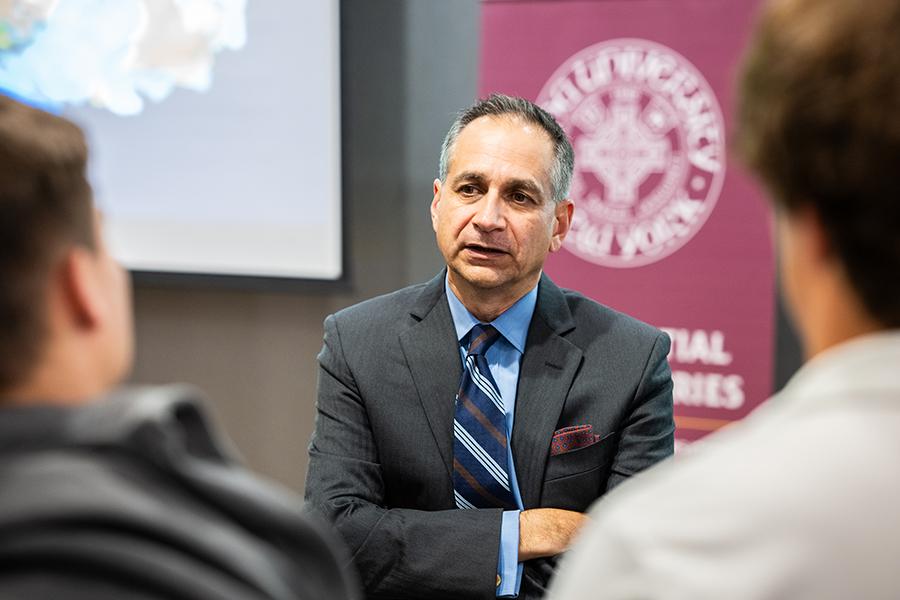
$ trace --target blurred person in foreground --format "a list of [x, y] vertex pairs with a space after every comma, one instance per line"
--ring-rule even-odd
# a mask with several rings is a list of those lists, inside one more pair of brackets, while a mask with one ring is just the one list
[[259, 480], [236, 464], [225, 441], [212, 430], [195, 391], [182, 385], [109, 394], [130, 369], [132, 357], [132, 320], [128, 276], [106, 250], [85, 172], [87, 150], [82, 132], [73, 123], [0, 96], [0, 341], [0, 598], [247, 600], [254, 599], [338, 599], [351, 597], [337, 550], [323, 532], [299, 512], [300, 500]]
[[900, 517], [900, 182], [900, 0], [773, 0], [766, 4], [745, 61], [740, 99], [738, 146], [744, 158], [769, 187], [775, 209], [782, 289], [805, 348], [807, 362], [782, 391], [751, 416], [618, 490], [590, 513], [595, 518], [564, 563], [551, 596], [559, 600], [602, 598], [730, 599], [797, 599], [900, 598]]

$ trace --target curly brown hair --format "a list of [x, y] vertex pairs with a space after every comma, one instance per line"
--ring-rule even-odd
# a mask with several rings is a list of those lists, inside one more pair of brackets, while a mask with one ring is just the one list
[[790, 212], [802, 207], [812, 207], [823, 224], [831, 244], [860, 300], [872, 317], [887, 327], [900, 327], [900, 0], [867, 0], [858, 3], [845, 0], [776, 0], [766, 4], [744, 62], [738, 111], [737, 150], [770, 188], [776, 209]]

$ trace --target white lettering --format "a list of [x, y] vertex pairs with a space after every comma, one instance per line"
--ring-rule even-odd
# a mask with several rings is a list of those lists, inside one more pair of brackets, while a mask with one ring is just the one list
[[732, 354], [725, 349], [725, 336], [722, 331], [714, 330], [709, 332], [700, 329], [692, 330], [677, 328], [660, 328], [670, 336], [671, 344], [669, 359], [682, 364], [689, 364], [700, 363], [706, 365], [725, 366], [730, 365], [733, 359]]
[[744, 381], [741, 376], [734, 374], [725, 375], [716, 373], [690, 372], [677, 370], [672, 372], [674, 405], [731, 410], [741, 409], [745, 401], [745, 396], [743, 388]]

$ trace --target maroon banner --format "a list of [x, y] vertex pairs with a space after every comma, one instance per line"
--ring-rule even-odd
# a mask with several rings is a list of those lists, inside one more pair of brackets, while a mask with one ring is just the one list
[[570, 197], [577, 204], [572, 229], [562, 250], [549, 258], [546, 270], [557, 283], [665, 329], [670, 337], [678, 441], [685, 444], [745, 415], [771, 394], [774, 344], [774, 263], [769, 213], [760, 190], [727, 153], [737, 66], [758, 3], [754, 0], [636, 0], [558, 1], [484, 2], [480, 94], [499, 92], [531, 98], [554, 115], [572, 138], [577, 160]]

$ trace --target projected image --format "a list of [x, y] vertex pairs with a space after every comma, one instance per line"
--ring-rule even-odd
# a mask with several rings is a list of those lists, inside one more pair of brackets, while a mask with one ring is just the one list
[[145, 98], [158, 102], [168, 96], [176, 86], [204, 92], [210, 88], [215, 54], [223, 49], [238, 50], [246, 43], [245, 0], [0, 0], [0, 88], [42, 106], [57, 108], [88, 103], [121, 115], [135, 115], [143, 110]]
[[0, 0], [0, 91], [73, 119], [87, 131], [91, 146], [91, 178], [113, 251], [133, 271], [333, 280], [341, 277], [340, 126], [338, 0], [299, 2], [292, 0]]

